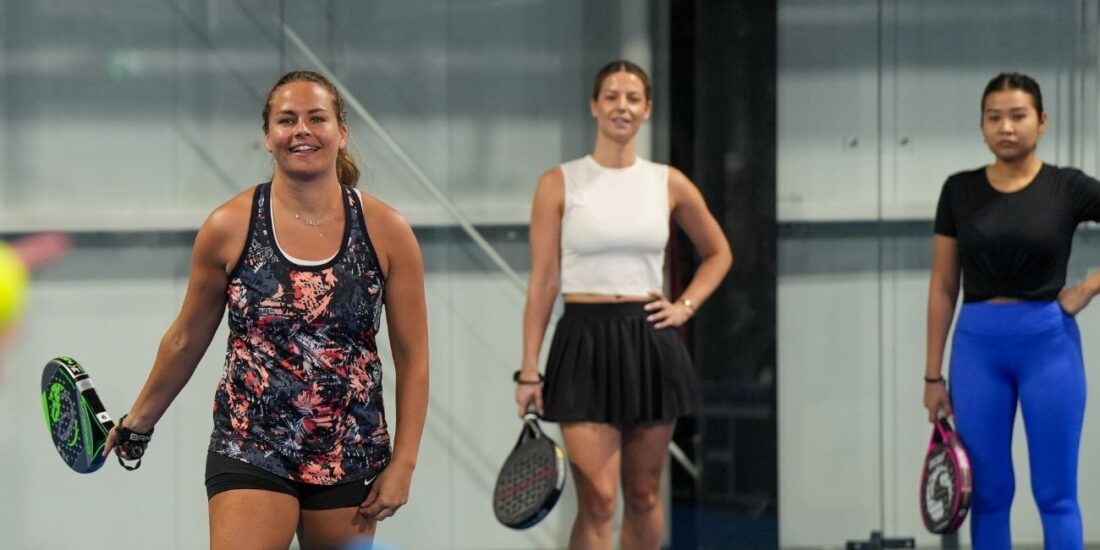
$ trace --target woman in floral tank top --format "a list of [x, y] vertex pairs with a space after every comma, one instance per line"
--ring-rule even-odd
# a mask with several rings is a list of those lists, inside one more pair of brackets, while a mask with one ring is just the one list
[[[149, 433], [196, 368], [227, 308], [229, 333], [224, 372], [216, 390], [206, 476], [209, 504], [211, 548], [286, 548], [296, 535], [302, 548], [331, 548], [357, 537], [372, 537], [377, 522], [391, 516], [407, 501], [426, 414], [428, 383], [428, 353], [423, 268], [419, 247], [408, 223], [391, 207], [355, 189], [359, 171], [346, 150], [348, 130], [342, 99], [333, 84], [318, 73], [301, 71], [285, 74], [269, 92], [263, 111], [263, 130], [276, 167], [271, 181], [246, 190], [213, 211], [196, 235], [189, 285], [180, 314], [165, 334], [148, 380], [127, 416], [120, 422], [122, 438]], [[382, 393], [382, 366], [376, 340], [384, 305], [393, 357], [398, 411], [392, 448]], [[120, 433], [113, 432], [108, 447], [113, 449]]]

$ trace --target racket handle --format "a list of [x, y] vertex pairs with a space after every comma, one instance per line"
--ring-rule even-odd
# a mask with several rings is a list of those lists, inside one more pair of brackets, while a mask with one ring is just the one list
[[539, 417], [533, 413], [526, 413], [523, 419], [525, 427], [524, 434], [527, 434], [531, 438], [535, 439], [545, 437], [538, 421]]
[[960, 548], [958, 533], [953, 533], [942, 535], [941, 544], [941, 548], [944, 550], [959, 550]]

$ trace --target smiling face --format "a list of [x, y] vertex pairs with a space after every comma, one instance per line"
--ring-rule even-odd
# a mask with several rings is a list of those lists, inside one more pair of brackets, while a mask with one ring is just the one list
[[635, 74], [625, 71], [618, 71], [608, 75], [603, 79], [598, 95], [589, 102], [592, 115], [596, 120], [599, 134], [620, 143], [633, 139], [642, 123], [649, 119], [652, 104], [647, 95], [645, 82]]
[[268, 117], [265, 126], [265, 142], [275, 161], [277, 170], [296, 179], [312, 179], [331, 171], [335, 173], [337, 155], [346, 146], [348, 127], [341, 123], [332, 94], [322, 85], [307, 81], [295, 81], [280, 86], [271, 94]]
[[1022, 89], [1003, 89], [989, 93], [984, 100], [981, 126], [986, 144], [998, 159], [1005, 162], [1014, 162], [1025, 158], [1034, 152], [1040, 137], [1046, 130], [1047, 113], [1038, 111], [1033, 97]]

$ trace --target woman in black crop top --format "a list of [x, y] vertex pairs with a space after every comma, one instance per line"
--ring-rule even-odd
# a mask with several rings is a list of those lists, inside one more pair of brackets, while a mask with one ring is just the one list
[[[1033, 493], [1041, 515], [1046, 548], [1082, 548], [1083, 529], [1077, 496], [1077, 463], [1086, 392], [1079, 332], [1074, 318], [1100, 290], [1100, 275], [1094, 274], [1078, 285], [1065, 288], [1067, 266], [1074, 232], [1081, 220], [1100, 220], [1100, 182], [1076, 170], [1043, 164], [1035, 149], [1048, 124], [1038, 84], [1025, 74], [1005, 73], [989, 82], [982, 97], [981, 128], [987, 145], [996, 157], [987, 167], [952, 175], [944, 184], [936, 213], [933, 262], [929, 292], [927, 352], [924, 399], [930, 420], [953, 414], [961, 438], [968, 449], [975, 477], [970, 529], [973, 546], [978, 549], [1011, 549], [1009, 514], [1015, 486], [1011, 460], [1011, 440], [1017, 405], [1023, 412], [1027, 434]], [[961, 278], [963, 297], [952, 344], [950, 394], [941, 370], [946, 340], [955, 311]]]
[[[195, 370], [228, 307], [229, 334], [224, 373], [217, 387], [206, 470], [211, 549], [288, 548], [296, 536], [302, 549], [338, 548], [355, 539], [373, 536], [378, 521], [391, 517], [407, 501], [426, 413], [428, 390], [428, 348], [423, 266], [418, 244], [409, 224], [391, 207], [355, 188], [360, 172], [347, 151], [347, 115], [338, 89], [325, 77], [312, 71], [294, 71], [283, 76], [269, 91], [262, 112], [262, 130], [275, 166], [272, 181], [244, 190], [214, 210], [196, 234], [187, 291], [179, 315], [166, 332], [143, 390], [109, 437], [107, 448], [125, 457], [134, 450], [130, 434], [149, 433]], [[396, 377], [397, 422], [388, 425], [382, 398], [382, 367], [376, 342], [384, 308]], [[389, 426], [395, 426], [391, 452]]]

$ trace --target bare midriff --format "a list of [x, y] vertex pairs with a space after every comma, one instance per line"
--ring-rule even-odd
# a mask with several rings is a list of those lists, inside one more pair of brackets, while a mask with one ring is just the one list
[[592, 294], [584, 293], [569, 293], [563, 295], [563, 301], [567, 303], [618, 303], [641, 302], [649, 302], [653, 300], [650, 296], [626, 295]]
[[1014, 303], [1022, 301], [1018, 298], [1007, 297], [1001, 296], [997, 296], [986, 300], [989, 303]]

